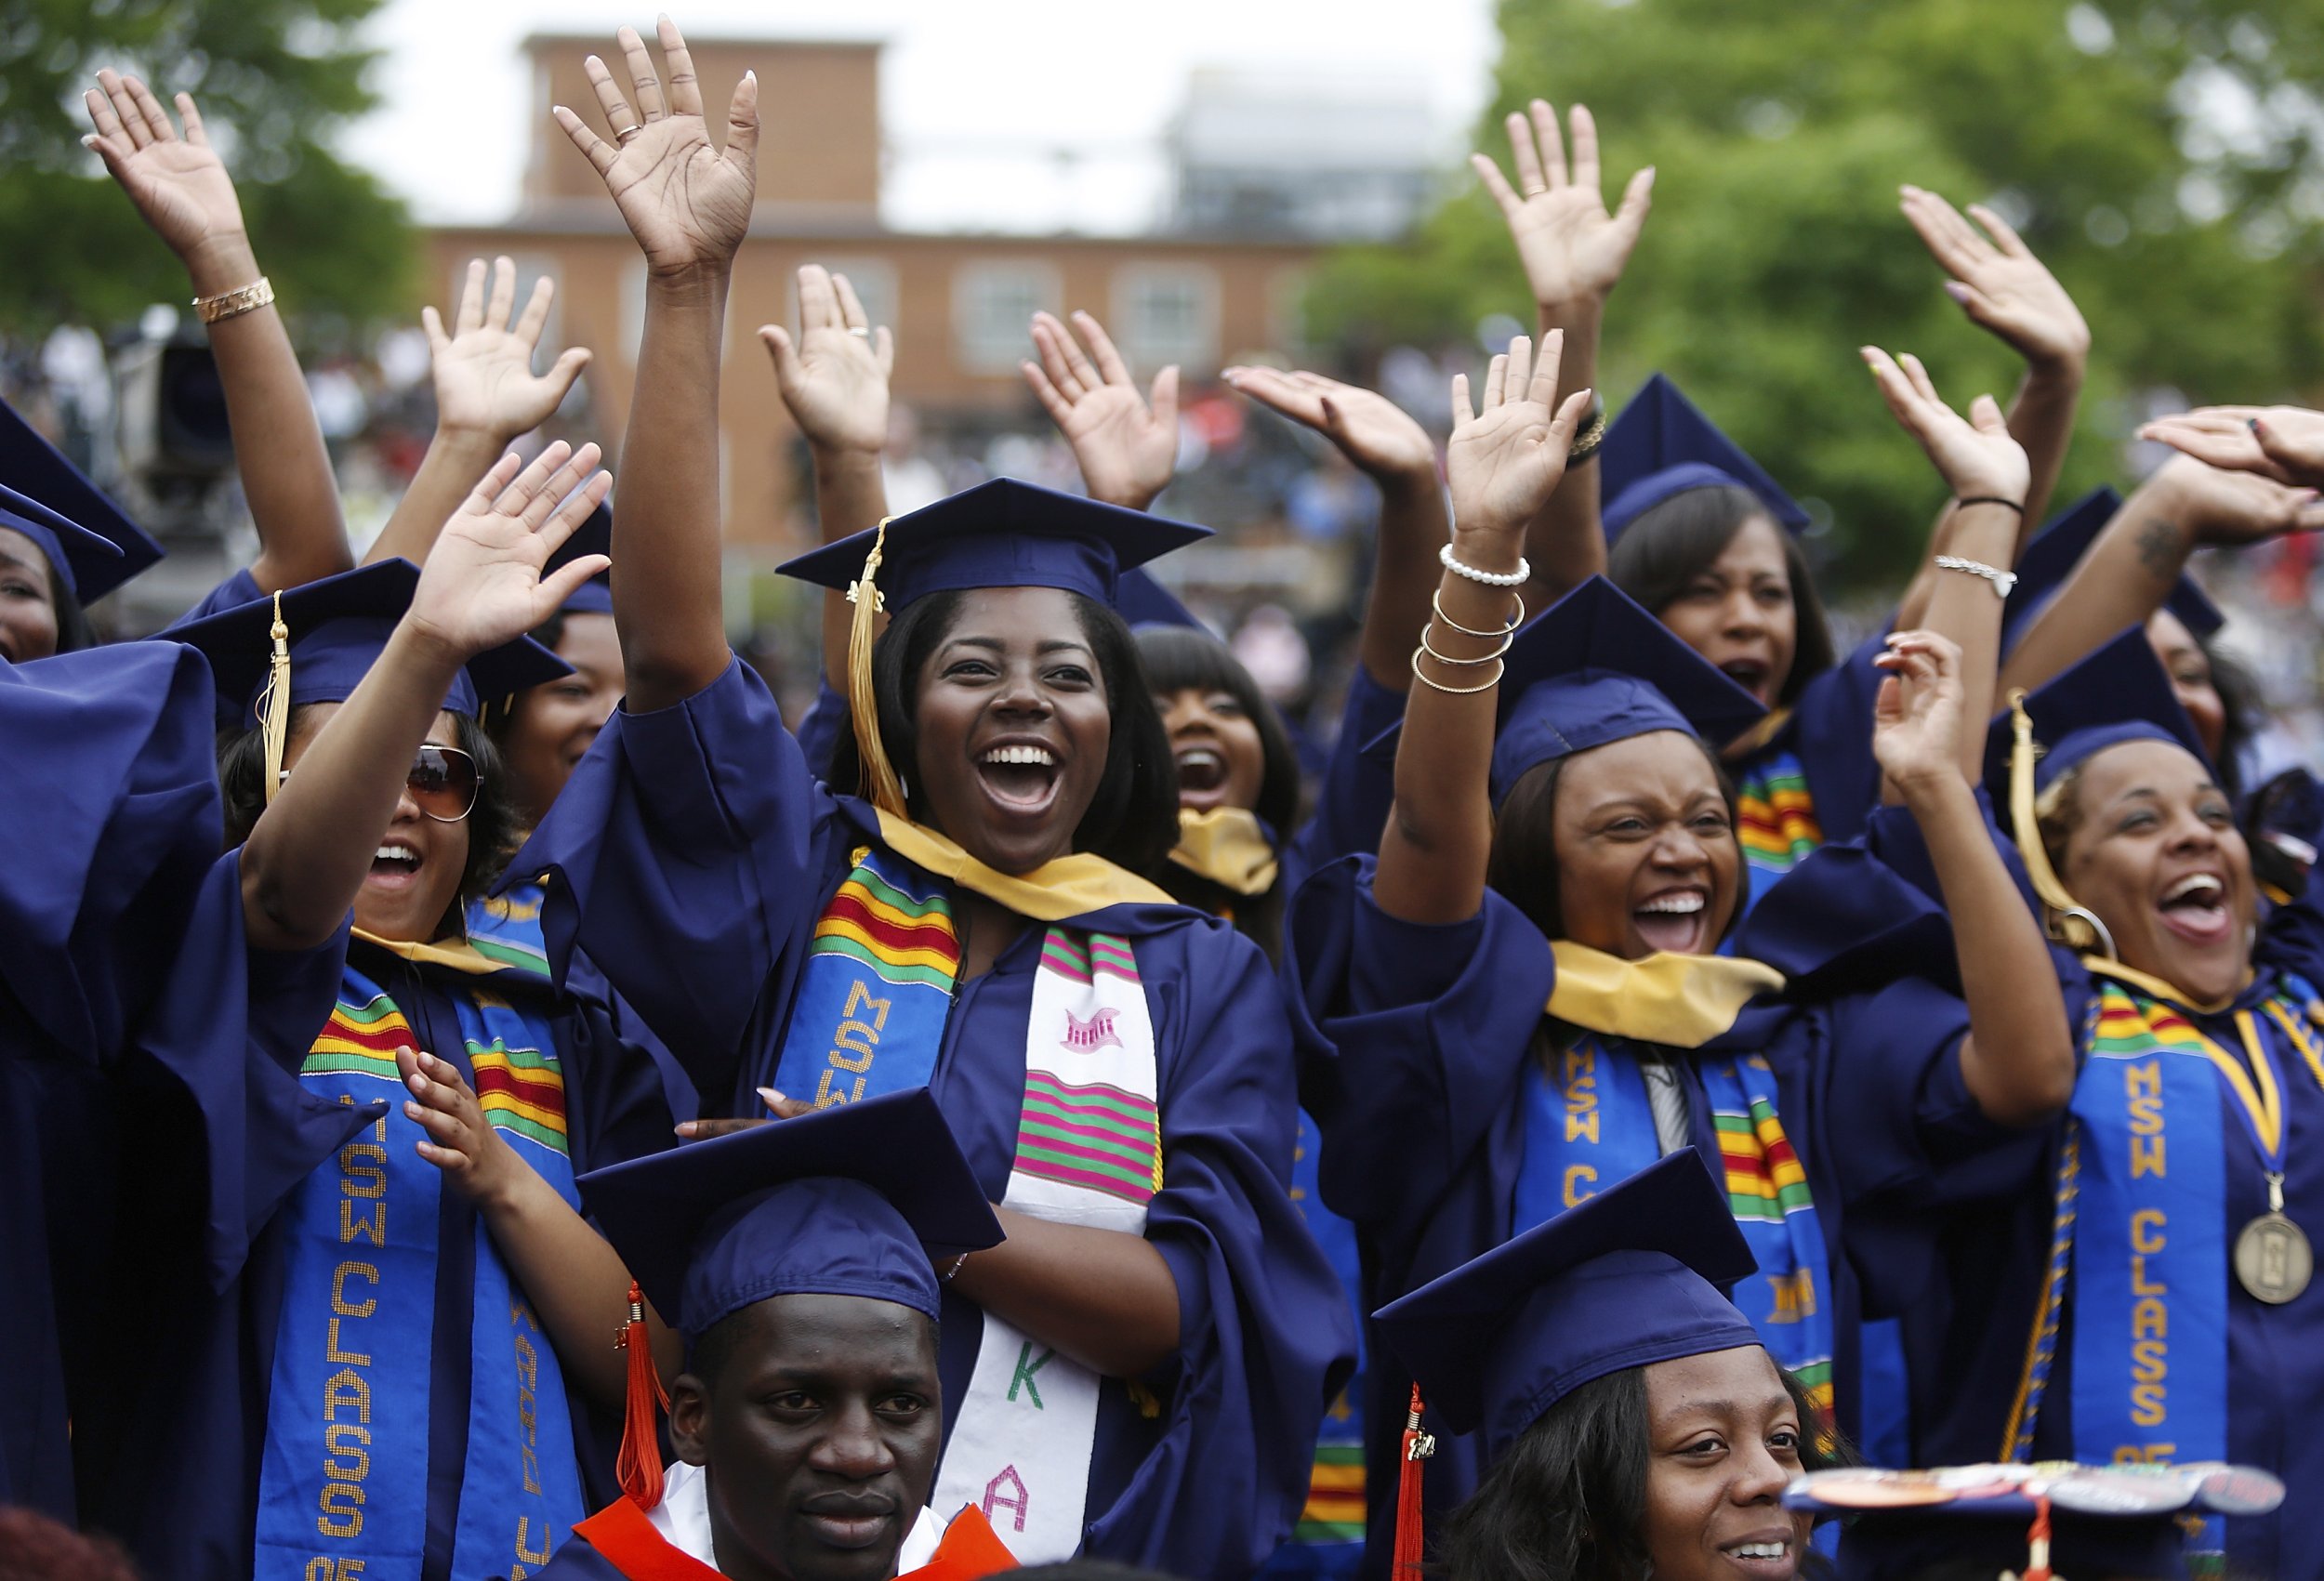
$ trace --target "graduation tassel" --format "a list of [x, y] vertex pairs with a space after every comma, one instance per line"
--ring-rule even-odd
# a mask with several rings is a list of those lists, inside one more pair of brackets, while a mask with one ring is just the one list
[[1403, 1433], [1392, 1575], [1394, 1581], [1420, 1581], [1423, 1556], [1422, 1486], [1425, 1462], [1434, 1455], [1434, 1438], [1421, 1429], [1422, 1401], [1417, 1381], [1412, 1387], [1406, 1427]]
[[2053, 1581], [2050, 1556], [2052, 1535], [2052, 1505], [2047, 1495], [2038, 1495], [2036, 1498], [2036, 1515], [2029, 1531], [2028, 1562], [2020, 1581]]
[[878, 704], [872, 675], [872, 648], [877, 633], [877, 618], [884, 606], [884, 596], [874, 583], [883, 558], [885, 531], [890, 519], [882, 518], [859, 579], [848, 586], [846, 596], [852, 608], [848, 653], [848, 685], [852, 722], [862, 763], [862, 792], [879, 809], [899, 817], [907, 816], [902, 784], [884, 750], [878, 723]]
[[273, 618], [271, 627], [272, 648], [268, 678], [257, 702], [264, 742], [264, 804], [271, 805], [283, 780], [290, 706], [288, 630], [281, 611], [282, 595], [278, 589], [273, 598]]
[[2048, 928], [2051, 936], [2080, 953], [2098, 951], [2110, 959], [2116, 957], [2113, 941], [2097, 916], [2074, 902], [2053, 868], [2040, 837], [2036, 803], [2034, 764], [2039, 754], [2032, 737], [2032, 723], [2024, 705], [2025, 690], [2013, 688], [2009, 698], [2013, 734], [2010, 766], [2009, 803], [2014, 835], [2035, 892], [2049, 914]]
[[669, 1402], [654, 1364], [645, 1321], [641, 1289], [633, 1280], [628, 1292], [628, 1316], [617, 1337], [617, 1345], [628, 1353], [624, 1430], [614, 1468], [622, 1492], [640, 1509], [650, 1511], [662, 1502], [664, 1475], [657, 1433], [656, 1405], [666, 1409]]

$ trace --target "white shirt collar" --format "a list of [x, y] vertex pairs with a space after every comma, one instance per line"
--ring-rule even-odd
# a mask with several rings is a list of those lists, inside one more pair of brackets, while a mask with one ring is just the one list
[[[648, 1515], [649, 1521], [665, 1540], [692, 1558], [717, 1568], [707, 1507], [707, 1469], [680, 1461], [666, 1468], [664, 1499]], [[927, 1564], [933, 1556], [948, 1524], [929, 1509], [921, 1509], [898, 1554], [897, 1571], [904, 1574]]]

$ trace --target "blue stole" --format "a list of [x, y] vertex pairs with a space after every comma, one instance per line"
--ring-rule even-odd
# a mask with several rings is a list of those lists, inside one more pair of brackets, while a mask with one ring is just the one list
[[[1719, 1056], [1692, 1061], [1722, 1152], [1723, 1187], [1763, 1277], [1740, 1283], [1731, 1296], [1777, 1363], [1799, 1377], [1829, 1423], [1832, 1409], [1832, 1328], [1827, 1249], [1803, 1174], [1776, 1112], [1775, 1079], [1764, 1059]], [[1523, 1155], [1513, 1201], [1512, 1234], [1540, 1223], [1657, 1161], [1661, 1155], [1644, 1072], [1625, 1038], [1552, 1023], [1573, 1041], [1551, 1043], [1553, 1071], [1535, 1061], [1524, 1088]]]
[[[308, 1090], [356, 1106], [386, 1101], [388, 1111], [298, 1187], [282, 1211], [289, 1251], [271, 1379], [256, 1529], [256, 1581], [417, 1574], [427, 1545], [441, 1172], [415, 1152], [425, 1132], [404, 1114], [395, 1049], [420, 1045], [403, 1013], [374, 981], [348, 967], [335, 1010], [301, 1069]], [[543, 1327], [479, 1223], [475, 1233], [467, 1445], [450, 1570], [454, 1575], [523, 1574], [548, 1561], [553, 1544], [586, 1513], [561, 1371]], [[546, 1021], [481, 987], [450, 994], [464, 1047], [428, 1051], [464, 1066], [489, 1120], [526, 1163], [578, 1209], [567, 1144], [563, 1075]]]

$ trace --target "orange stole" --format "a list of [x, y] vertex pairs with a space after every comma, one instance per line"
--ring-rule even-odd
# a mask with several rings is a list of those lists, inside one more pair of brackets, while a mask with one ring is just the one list
[[[620, 1498], [573, 1529], [632, 1581], [723, 1581], [723, 1574], [669, 1544], [642, 1511], [627, 1498]], [[966, 1506], [950, 1523], [928, 1564], [897, 1577], [897, 1581], [971, 1581], [1019, 1567], [1014, 1558], [996, 1535], [983, 1512]]]

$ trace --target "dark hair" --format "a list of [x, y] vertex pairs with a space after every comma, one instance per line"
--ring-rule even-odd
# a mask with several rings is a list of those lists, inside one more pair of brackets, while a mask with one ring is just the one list
[[[1550, 940], [1565, 937], [1561, 902], [1561, 871], [1555, 847], [1555, 797], [1565, 758], [1560, 758], [1534, 766], [1511, 787], [1497, 811], [1486, 880], [1490, 888], [1520, 909]], [[1715, 752], [1698, 737], [1688, 737], [1701, 749], [1712, 771], [1732, 827], [1736, 828], [1737, 852], [1741, 863], [1738, 797], [1734, 783]], [[1738, 925], [1744, 909], [1738, 902], [1729, 919], [1727, 932]], [[1748, 876], [1738, 868], [1738, 884], [1748, 884]]]
[[[1447, 1517], [1437, 1571], [1451, 1581], [1639, 1581], [1649, 1569], [1644, 1537], [1650, 1434], [1644, 1365], [1612, 1373], [1580, 1386], [1542, 1412], [1487, 1474], [1474, 1495]], [[1844, 1443], [1821, 1438], [1814, 1402], [1795, 1377], [1778, 1366], [1777, 1373], [1802, 1418], [1802, 1469], [1816, 1470], [1854, 1459]]]
[[[1160, 699], [1181, 691], [1223, 692], [1233, 696], [1259, 732], [1262, 754], [1262, 774], [1254, 812], [1281, 840], [1287, 840], [1299, 819], [1301, 784], [1297, 755], [1280, 714], [1229, 647], [1205, 631], [1180, 626], [1149, 626], [1133, 635], [1153, 695]], [[1168, 859], [1149, 876], [1185, 904], [1231, 918], [1236, 929], [1258, 943], [1272, 962], [1278, 957], [1284, 896], [1280, 881], [1255, 897], [1238, 894]]]
[[83, 605], [60, 571], [51, 564], [49, 576], [50, 599], [57, 632], [57, 653], [84, 651], [98, 646], [99, 640]]
[[[1176, 775], [1166, 735], [1130, 633], [1116, 613], [1080, 594], [1069, 595], [1103, 679], [1111, 718], [1108, 756], [1095, 794], [1075, 834], [1073, 849], [1095, 853], [1134, 873], [1152, 876], [1178, 839]], [[907, 810], [913, 810], [921, 780], [917, 760], [918, 678], [928, 659], [955, 624], [965, 596], [957, 590], [923, 596], [898, 613], [873, 650], [872, 665], [882, 745], [906, 789]], [[861, 759], [852, 730], [840, 731], [833, 754], [829, 784], [850, 791], [861, 782]]]
[[2220, 787], [2232, 803], [2242, 804], [2241, 752], [2263, 727], [2265, 710], [2256, 679], [2216, 641], [2215, 636], [2196, 639], [2210, 670], [2212, 684], [2221, 700], [2223, 719], [2218, 761], [2212, 765]]
[[[468, 900], [482, 896], [521, 843], [522, 821], [510, 796], [504, 761], [491, 736], [469, 716], [454, 712], [455, 744], [476, 760], [480, 783], [476, 803], [467, 818], [468, 851], [458, 890], [449, 918], [456, 922]], [[245, 841], [266, 808], [264, 731], [254, 728], [222, 737], [218, 757], [229, 849]], [[294, 738], [299, 733], [302, 718], [314, 704], [293, 708], [288, 731]]]
[[[484, 700], [480, 722], [497, 746], [506, 746], [517, 714], [528, 692], [519, 692], [511, 700]], [[567, 614], [562, 609], [553, 612], [527, 635], [552, 653], [557, 653], [566, 628]]]
[[[1686, 490], [1642, 512], [1617, 537], [1608, 550], [1607, 576], [1622, 591], [1658, 617], [1718, 559], [1746, 522], [1754, 518], [1771, 520], [1764, 505], [1748, 489], [1730, 485]], [[1778, 526], [1795, 616], [1794, 653], [1777, 697], [1778, 705], [1790, 705], [1813, 678], [1833, 665], [1834, 653], [1828, 620], [1810, 568], [1795, 536]]]

